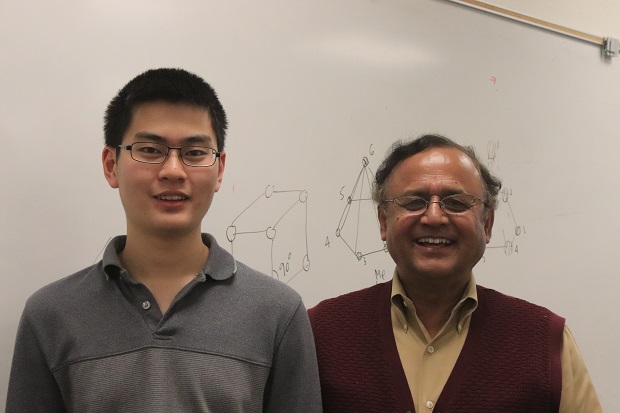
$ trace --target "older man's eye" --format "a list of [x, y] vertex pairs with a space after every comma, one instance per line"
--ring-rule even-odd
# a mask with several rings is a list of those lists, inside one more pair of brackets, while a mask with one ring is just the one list
[[412, 197], [406, 196], [408, 197], [402, 197], [398, 198], [397, 204], [401, 207], [407, 210], [412, 211], [419, 211], [425, 209], [427, 206], [427, 202], [425, 199], [418, 197]]
[[464, 194], [460, 195], [448, 196], [441, 201], [444, 208], [451, 212], [464, 212], [471, 208], [475, 199], [469, 195]]

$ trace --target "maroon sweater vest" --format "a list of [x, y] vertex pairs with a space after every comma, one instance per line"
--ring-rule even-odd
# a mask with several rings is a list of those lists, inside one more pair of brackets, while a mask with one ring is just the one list
[[[478, 285], [478, 307], [472, 316], [468, 336], [452, 372], [433, 409], [433, 413], [558, 413], [561, 392], [561, 354], [564, 319], [541, 307]], [[309, 311], [316, 344], [325, 413], [398, 413], [415, 412], [412, 398], [398, 354], [391, 323], [391, 281], [362, 290], [324, 301]]]

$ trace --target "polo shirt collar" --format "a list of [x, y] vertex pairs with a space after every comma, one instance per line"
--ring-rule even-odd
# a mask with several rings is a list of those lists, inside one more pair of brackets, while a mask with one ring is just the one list
[[217, 242], [211, 234], [203, 233], [202, 238], [205, 245], [209, 247], [209, 255], [207, 260], [203, 269], [203, 273], [215, 280], [221, 281], [229, 278], [236, 274], [237, 268], [236, 262], [233, 256], [228, 252], [217, 244]]
[[[218, 245], [215, 239], [211, 234], [203, 233], [202, 236], [203, 243], [209, 248], [209, 255], [204, 267], [200, 276], [206, 278], [207, 276], [215, 280], [220, 281], [225, 280], [235, 275], [237, 268], [236, 262], [233, 256], [224, 249]], [[106, 279], [117, 278], [124, 271], [119, 258], [118, 253], [124, 249], [126, 242], [126, 235], [121, 235], [113, 238], [106, 247], [103, 254], [102, 263]]]

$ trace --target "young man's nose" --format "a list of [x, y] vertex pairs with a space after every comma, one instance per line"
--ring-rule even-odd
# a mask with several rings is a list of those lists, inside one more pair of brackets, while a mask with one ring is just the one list
[[170, 177], [185, 176], [185, 169], [186, 165], [182, 162], [180, 151], [179, 149], [171, 149], [167, 157], [161, 166], [160, 177]]

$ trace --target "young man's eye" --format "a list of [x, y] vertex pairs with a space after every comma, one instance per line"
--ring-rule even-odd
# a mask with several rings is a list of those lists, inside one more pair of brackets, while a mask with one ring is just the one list
[[185, 152], [184, 156], [189, 157], [203, 157], [209, 155], [209, 151], [207, 149], [199, 148], [191, 148]]
[[157, 147], [151, 146], [142, 146], [138, 148], [139, 152], [146, 154], [153, 155], [159, 155], [163, 153], [161, 149]]

